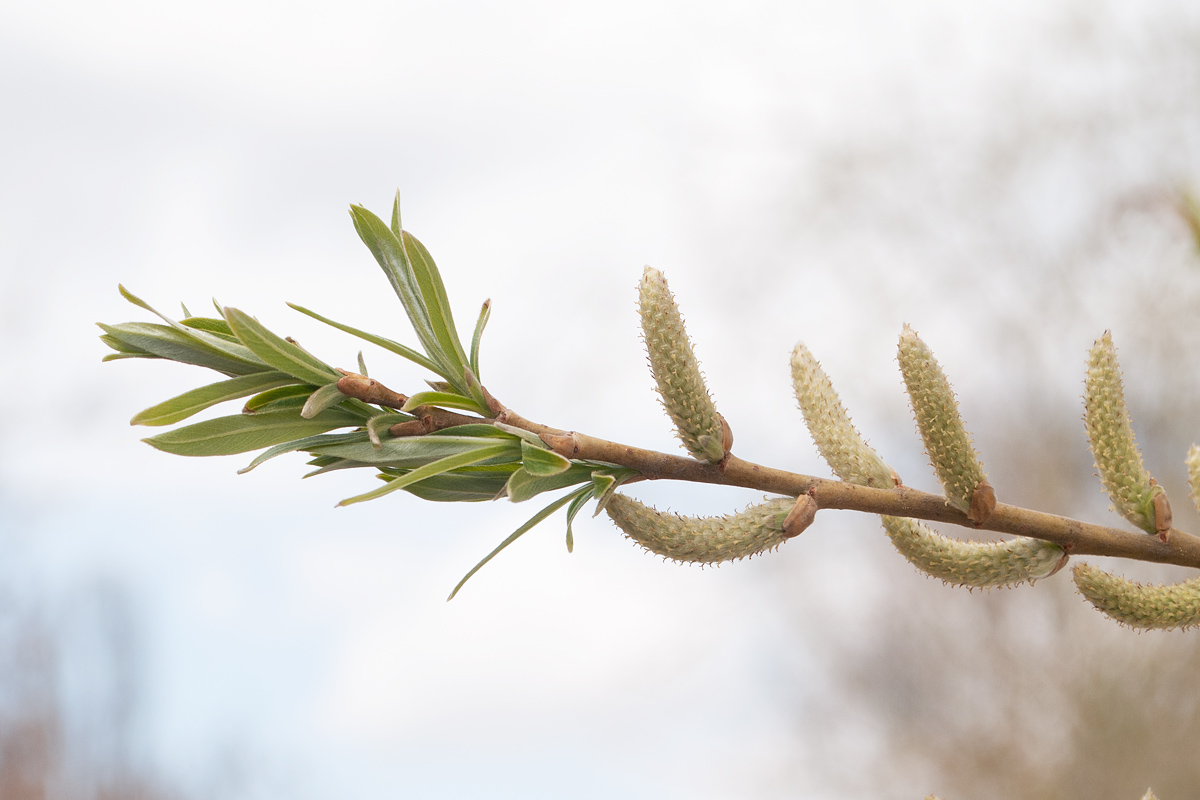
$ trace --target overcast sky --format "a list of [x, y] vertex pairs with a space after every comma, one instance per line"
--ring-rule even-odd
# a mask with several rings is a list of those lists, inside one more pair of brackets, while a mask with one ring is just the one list
[[[633, 290], [645, 263], [666, 272], [743, 457], [824, 476], [790, 395], [786, 355], [800, 338], [824, 361], [874, 442], [897, 442], [899, 464], [922, 465], [891, 355], [902, 322], [912, 322], [957, 373], [963, 401], [988, 409], [1001, 375], [1072, 373], [1046, 391], [1074, 421], [1084, 350], [1095, 336], [1131, 318], [1132, 252], [1178, 264], [1191, 246], [1170, 209], [1170, 191], [1197, 179], [1196, 7], [1188, 3], [1004, 2], [472, 3], [289, 3], [221, 1], [202, 4], [18, 2], [0, 8], [0, 351], [9, 369], [0, 398], [0, 575], [5, 591], [62, 624], [65, 693], [82, 720], [102, 717], [106, 669], [128, 676], [130, 751], [188, 792], [225, 797], [556, 797], [736, 798], [836, 788], [775, 782], [782, 763], [795, 758], [792, 710], [779, 702], [816, 663], [763, 588], [789, 568], [820, 581], [819, 558], [838, 563], [844, 517], [777, 556], [711, 570], [683, 568], [636, 551], [603, 519], [577, 523], [575, 554], [567, 556], [558, 520], [547, 522], [482, 571], [452, 604], [444, 596], [470, 566], [537, 509], [503, 504], [437, 507], [406, 496], [335, 510], [364, 478], [339, 474], [301, 483], [298, 457], [237, 476], [243, 457], [186, 461], [151, 450], [126, 423], [135, 412], [207, 380], [195, 370], [135, 360], [102, 365], [96, 323], [146, 318], [116, 294], [118, 281], [166, 312], [218, 302], [243, 308], [333, 363], [352, 367], [360, 345], [286, 309], [288, 300], [413, 345], [397, 300], [349, 223], [350, 202], [385, 214], [398, 187], [406, 225], [437, 258], [462, 327], [489, 296], [494, 306], [481, 357], [484, 383], [526, 417], [675, 453], [677, 445], [651, 391], [638, 336]], [[1050, 267], [1083, 252], [1118, 200], [1145, 210], [1155, 249], [1101, 249], [1088, 280], [1063, 292]], [[638, 495], [687, 513], [725, 513], [754, 499], [753, 493], [645, 486]], [[85, 623], [101, 596], [128, 622], [129, 661], [104, 665], [110, 642]], [[371, 374], [408, 393], [426, 376], [384, 352], [366, 351]], [[1033, 317], [1053, 335], [1034, 362], [1016, 345]]]

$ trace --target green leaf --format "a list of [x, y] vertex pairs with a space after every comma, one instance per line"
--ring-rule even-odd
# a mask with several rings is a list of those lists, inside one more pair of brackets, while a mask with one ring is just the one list
[[441, 367], [422, 354], [414, 350], [387, 338], [365, 332], [351, 326], [334, 321], [299, 305], [288, 303], [290, 307], [299, 312], [330, 326], [377, 345], [438, 374], [443, 374]]
[[448, 361], [458, 367], [458, 375], [468, 364], [468, 359], [456, 330], [446, 291], [439, 272], [430, 254], [423, 244], [407, 231], [401, 231], [401, 240], [424, 301], [432, 328]]
[[310, 419], [326, 409], [336, 405], [347, 398], [338, 388], [336, 381], [320, 387], [311, 394], [301, 411], [301, 416], [306, 419]]
[[[329, 444], [348, 444], [362, 441], [365, 437], [366, 433], [359, 430], [347, 433], [339, 434], [320, 434], [282, 443], [266, 450], [255, 458], [245, 467], [239, 470], [238, 474], [247, 473], [266, 461], [286, 453], [307, 450], [318, 445]], [[335, 461], [340, 459], [322, 456], [308, 462], [312, 464], [321, 460]]]
[[141, 353], [148, 357], [162, 358], [178, 362], [209, 368], [230, 376], [250, 374], [269, 371], [270, 367], [255, 356], [251, 351], [239, 344], [223, 342], [229, 349], [225, 351], [210, 347], [170, 326], [153, 323], [130, 322], [117, 325], [97, 324], [108, 335], [100, 337], [106, 344], [119, 352], [131, 355]]
[[594, 487], [593, 494], [597, 499], [596, 507], [593, 514], [594, 518], [602, 511], [619, 486], [640, 474], [636, 470], [613, 466], [607, 466], [596, 470], [592, 474], [592, 482]]
[[594, 496], [594, 487], [584, 487], [588, 490], [578, 492], [574, 494], [574, 498], [568, 507], [567, 512], [566, 542], [568, 553], [573, 552], [573, 539], [572, 524], [575, 517], [586, 503], [589, 500]]
[[398, 238], [402, 233], [400, 194], [398, 189], [395, 194], [392, 213], [391, 230]]
[[585, 487], [576, 492], [568, 494], [552, 502], [532, 517], [503, 541], [464, 576], [448, 596], [447, 601], [452, 600], [467, 581], [493, 558], [522, 535], [527, 532], [564, 505], [574, 499], [577, 495], [590, 489], [590, 487]]
[[559, 474], [569, 469], [572, 462], [568, 459], [548, 449], [531, 444], [523, 440], [521, 445], [523, 466], [530, 474], [540, 477], [546, 477]]
[[[261, 413], [270, 410], [275, 410], [280, 407], [297, 408], [302, 408], [308, 397], [314, 390], [313, 386], [306, 384], [297, 385], [293, 384], [265, 391], [251, 398], [247, 401], [242, 410], [245, 414]], [[300, 398], [299, 402], [287, 403], [282, 402], [296, 399]]]
[[503, 457], [514, 462], [519, 459], [519, 447], [515, 441], [462, 436], [429, 436], [385, 438], [377, 448], [369, 440], [355, 444], [320, 446], [310, 450], [315, 454], [336, 456], [368, 464], [406, 468], [416, 468], [451, 456], [474, 452], [481, 448], [496, 449], [495, 457]]
[[357, 416], [338, 409], [330, 409], [311, 419], [303, 419], [296, 410], [274, 411], [251, 415], [243, 414], [216, 418], [180, 428], [143, 440], [158, 449], [174, 454], [188, 456], [209, 456], [238, 454], [267, 447], [334, 429], [359, 424], [361, 420]]
[[459, 425], [431, 432], [428, 436], [471, 436], [497, 438], [515, 441], [520, 438], [492, 424], [480, 423]]
[[151, 407], [134, 416], [131, 425], [161, 426], [178, 422], [218, 403], [247, 396], [268, 389], [291, 384], [295, 380], [278, 371], [269, 371], [234, 378], [195, 389]]
[[221, 319], [202, 317], [189, 317], [180, 320], [180, 324], [186, 327], [204, 331], [227, 341], [237, 343], [237, 340], [225, 320]]
[[484, 301], [473, 333], [470, 356], [470, 367], [472, 371], [477, 377], [480, 376], [479, 359], [479, 351], [481, 338], [487, 323], [490, 318], [491, 308], [491, 301], [489, 299]]
[[184, 325], [159, 312], [143, 300], [130, 292], [122, 285], [118, 285], [119, 291], [123, 297], [131, 303], [152, 313], [160, 318], [169, 326], [195, 343], [215, 354], [222, 354], [230, 358], [245, 360], [255, 360], [242, 344], [230, 341], [225, 337]]
[[225, 315], [231, 329], [241, 342], [267, 364], [304, 382], [319, 386], [337, 380], [340, 376], [336, 371], [299, 347], [271, 332], [256, 319], [235, 308], [225, 308]]
[[506, 482], [516, 464], [479, 467], [468, 467], [432, 477], [406, 487], [406, 491], [422, 499], [437, 502], [477, 502], [494, 500], [504, 489]]
[[552, 476], [537, 476], [532, 474], [525, 468], [515, 471], [506, 483], [506, 493], [512, 502], [522, 502], [544, 492], [555, 490], [591, 480], [591, 468], [583, 463], [572, 464], [570, 469]]
[[398, 413], [384, 413], [371, 417], [367, 422], [366, 427], [369, 438], [373, 445], [379, 448], [382, 444], [382, 434], [393, 425], [414, 419], [410, 415]]
[[455, 469], [484, 462], [490, 459], [503, 456], [513, 448], [507, 443], [490, 444], [474, 439], [475, 449], [450, 455], [417, 468], [403, 476], [395, 478], [383, 486], [369, 492], [343, 500], [338, 505], [343, 506], [374, 499], [406, 487], [425, 479]]
[[429, 314], [411, 263], [398, 235], [394, 233], [375, 214], [360, 206], [352, 205], [350, 211], [356, 231], [375, 257], [401, 301], [417, 336], [428, 356], [440, 366], [434, 371], [453, 381], [459, 367], [442, 352], [432, 326]]
[[477, 401], [458, 394], [447, 392], [430, 391], [415, 394], [410, 397], [401, 410], [409, 412], [421, 406], [426, 405], [467, 410], [479, 413], [489, 413], [486, 407], [481, 408]]

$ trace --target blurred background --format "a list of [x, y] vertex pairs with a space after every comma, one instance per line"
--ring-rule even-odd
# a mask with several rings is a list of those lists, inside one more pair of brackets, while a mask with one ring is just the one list
[[[1085, 351], [1111, 329], [1146, 463], [1173, 496], [1177, 526], [1197, 531], [1181, 459], [1200, 434], [1200, 257], [1180, 199], [1200, 182], [1200, 7], [1191, 2], [719, 2], [501, 3], [43, 2], [0, 7], [0, 352], [7, 368], [0, 403], [0, 784], [3, 798], [921, 798], [1139, 798], [1149, 785], [1165, 800], [1200, 792], [1200, 633], [1136, 633], [1107, 621], [1075, 595], [1068, 573], [1015, 590], [968, 593], [922, 577], [891, 549], [875, 519], [833, 511], [776, 554], [714, 569], [685, 568], [639, 552], [604, 519], [577, 520], [571, 556], [557, 517], [524, 537], [445, 603], [459, 577], [536, 509], [508, 504], [432, 505], [406, 495], [336, 510], [364, 478], [336, 473], [303, 483], [299, 455], [236, 476], [249, 457], [184, 460], [149, 449], [126, 421], [139, 410], [207, 381], [200, 370], [137, 360], [102, 365], [96, 323], [148, 318], [117, 296], [118, 281], [166, 312], [218, 302], [243, 308], [333, 363], [352, 368], [361, 343], [288, 310], [288, 300], [413, 345], [400, 305], [350, 225], [348, 203], [386, 213], [399, 186], [406, 224], [437, 257], [462, 327], [489, 296], [494, 309], [482, 350], [482, 379], [506, 404], [539, 421], [676, 453], [642, 356], [633, 298], [644, 263], [666, 272], [742, 458], [826, 476], [794, 405], [786, 361], [800, 339], [820, 358], [859, 427], [911, 486], [935, 490], [893, 361], [901, 324], [912, 323], [944, 364], [1001, 500], [1118, 525], [1093, 475], [1080, 417]], [[725, 513], [758, 499], [752, 491], [638, 484], [638, 498], [685, 513]], [[368, 348], [370, 372], [401, 392], [422, 385], [419, 368]], [[1179, 581], [1187, 570], [1092, 559], [1138, 581]]]

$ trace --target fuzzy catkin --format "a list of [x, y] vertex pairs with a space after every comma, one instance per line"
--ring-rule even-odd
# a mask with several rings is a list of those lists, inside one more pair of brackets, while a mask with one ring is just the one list
[[1153, 498], [1164, 490], [1152, 483], [1137, 446], [1124, 398], [1122, 379], [1110, 333], [1106, 331], [1090, 350], [1085, 385], [1085, 424], [1098, 475], [1117, 512], [1131, 523], [1150, 533], [1156, 532]]
[[928, 455], [941, 483], [948, 503], [964, 512], [970, 511], [973, 492], [986, 477], [962, 420], [953, 391], [944, 373], [928, 347], [906, 324], [899, 341], [898, 358], [902, 374], [909, 394], [914, 415]]
[[784, 521], [796, 502], [794, 498], [778, 498], [754, 505], [735, 515], [716, 517], [689, 517], [658, 511], [620, 493], [613, 495], [604, 509], [626, 536], [652, 552], [677, 561], [707, 564], [740, 559], [776, 548], [788, 538], [784, 530]]
[[1162, 629], [1189, 628], [1200, 624], [1200, 577], [1172, 585], [1145, 585], [1130, 581], [1088, 564], [1079, 564], [1072, 570], [1077, 589], [1099, 610], [1111, 618], [1135, 628], [1146, 629]]
[[803, 343], [797, 343], [791, 357], [791, 369], [795, 394], [805, 420], [819, 452], [839, 479], [850, 483], [878, 488], [893, 488], [895, 481], [891, 469], [867, 443], [856, 429], [822, 368]]
[[1189, 475], [1188, 482], [1190, 490], [1190, 495], [1197, 510], [1200, 511], [1200, 445], [1193, 444], [1188, 453], [1185, 461]]
[[710, 463], [719, 463], [726, 453], [724, 426], [705, 384], [679, 309], [661, 272], [646, 266], [639, 287], [639, 311], [651, 370], [664, 406], [675, 427], [677, 436], [692, 456]]
[[1054, 573], [1062, 563], [1064, 552], [1058, 545], [1041, 540], [1023, 537], [1001, 542], [966, 542], [938, 535], [914, 519], [882, 516], [884, 527], [894, 545], [908, 561], [922, 571], [953, 585], [981, 588], [1008, 586], [1045, 577]]

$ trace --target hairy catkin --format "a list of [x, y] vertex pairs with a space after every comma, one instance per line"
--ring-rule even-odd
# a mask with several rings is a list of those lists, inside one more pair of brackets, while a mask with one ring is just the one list
[[[919, 569], [952, 584], [982, 588], [1009, 585], [1052, 575], [1065, 561], [1065, 552], [1055, 544], [1025, 537], [997, 543], [964, 542], [939, 535], [917, 521], [905, 518], [882, 516], [884, 527], [894, 545], [907, 560]], [[899, 482], [894, 472], [865, 441], [854, 427], [824, 371], [802, 343], [793, 350], [791, 362], [794, 387], [799, 404], [818, 449], [840, 479], [854, 484], [888, 488]]]
[[823, 369], [803, 343], [797, 343], [791, 357], [791, 369], [795, 394], [802, 413], [819, 452], [839, 479], [851, 483], [879, 488], [891, 488], [896, 484], [892, 470], [863, 438], [853, 424]]
[[1136, 443], [1124, 397], [1121, 374], [1110, 333], [1106, 331], [1090, 350], [1085, 385], [1085, 424], [1098, 475], [1116, 511], [1133, 524], [1149, 533], [1159, 533], [1155, 517], [1154, 497], [1164, 492], [1153, 480], [1143, 465], [1142, 457]]
[[979, 588], [1008, 586], [1049, 576], [1058, 570], [1065, 561], [1064, 552], [1058, 545], [1037, 539], [1021, 537], [1001, 542], [966, 542], [938, 535], [916, 520], [882, 515], [883, 525], [894, 545], [908, 561], [922, 571], [949, 584]]
[[650, 367], [665, 409], [673, 422], [678, 437], [690, 454], [696, 458], [713, 463], [721, 462], [732, 443], [728, 430], [707, 389], [678, 307], [661, 272], [646, 266], [639, 287], [639, 310]]
[[1146, 629], [1162, 629], [1189, 628], [1200, 624], [1200, 578], [1172, 585], [1144, 585], [1119, 577], [1088, 564], [1079, 564], [1072, 570], [1077, 589], [1098, 609], [1111, 618], [1135, 628]]
[[[977, 487], [986, 482], [986, 476], [963, 423], [953, 391], [943, 371], [927, 345], [906, 324], [899, 340], [898, 358], [904, 381], [909, 394], [914, 415], [928, 455], [941, 483], [948, 503], [966, 513], [972, 514], [972, 501]], [[991, 509], [987, 508], [982, 517], [990, 516]], [[992, 508], [995, 504], [993, 495], [990, 501]], [[991, 492], [989, 485], [983, 492]]]
[[753, 505], [738, 514], [718, 517], [690, 517], [658, 511], [620, 493], [613, 495], [604, 509], [625, 535], [650, 551], [677, 561], [707, 564], [740, 559], [776, 548], [790, 537], [783, 524], [796, 503], [796, 498], [780, 498]]

